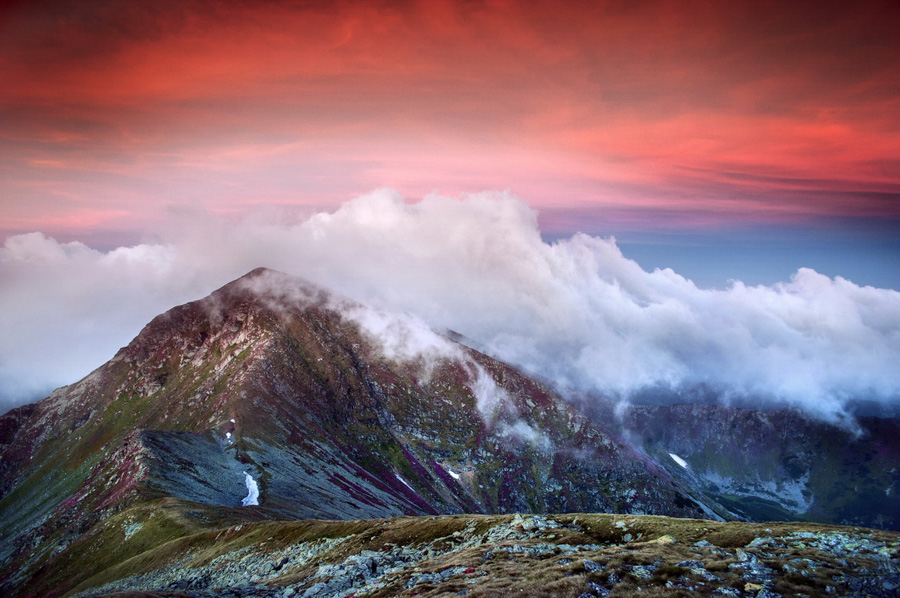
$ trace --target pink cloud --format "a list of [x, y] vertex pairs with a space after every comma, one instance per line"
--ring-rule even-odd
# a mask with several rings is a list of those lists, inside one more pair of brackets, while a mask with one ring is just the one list
[[0, 174], [10, 192], [3, 210], [18, 215], [15, 226], [70, 219], [74, 227], [96, 203], [96, 212], [149, 219], [172, 203], [228, 212], [261, 202], [332, 203], [385, 184], [417, 197], [435, 188], [447, 193], [509, 187], [536, 206], [628, 208], [651, 219], [653, 210], [684, 214], [684, 222], [704, 222], [710, 213], [724, 219], [872, 215], [900, 219], [898, 167], [900, 112], [894, 65], [896, 11], [878, 3], [868, 11], [773, 5], [767, 8], [708, 2], [685, 8], [662, 2], [620, 7], [599, 3], [464, 3], [412, 2], [401, 9], [373, 1], [308, 6], [160, 3], [145, 7], [115, 3], [23, 3], [7, 12], [0, 27], [0, 63], [5, 85], [0, 102]]

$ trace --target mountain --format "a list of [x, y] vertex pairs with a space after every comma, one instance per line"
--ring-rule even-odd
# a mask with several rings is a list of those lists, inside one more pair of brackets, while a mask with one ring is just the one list
[[716, 405], [694, 405], [634, 406], [622, 411], [618, 433], [628, 438], [646, 454], [665, 466], [671, 473], [715, 503], [728, 510], [731, 518], [755, 521], [788, 520], [806, 520], [894, 529], [900, 529], [900, 429], [900, 419], [857, 416], [853, 428], [819, 421], [792, 410], [759, 411]]
[[427, 329], [408, 318], [394, 317], [348, 301], [310, 283], [260, 268], [202, 299], [173, 309], [152, 320], [130, 344], [81, 381], [0, 417], [0, 559], [4, 564], [1, 590], [29, 595], [27, 590], [74, 558], [86, 559], [84, 540], [100, 536], [106, 524], [130, 509], [176, 500], [241, 511], [244, 519], [352, 519], [462, 513], [565, 512], [608, 512], [714, 518], [724, 510], [641, 451], [627, 444], [546, 386], [511, 367]]

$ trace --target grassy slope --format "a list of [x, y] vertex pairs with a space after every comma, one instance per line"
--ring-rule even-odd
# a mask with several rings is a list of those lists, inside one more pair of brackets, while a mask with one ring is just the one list
[[[439, 572], [450, 567], [464, 567], [479, 578], [476, 585], [458, 577], [441, 584], [419, 584], [415, 590], [426, 596], [466, 588], [479, 591], [469, 594], [488, 596], [521, 590], [526, 595], [577, 595], [591, 579], [603, 582], [613, 571], [624, 579], [616, 594], [637, 589], [638, 585], [663, 591], [665, 582], [688, 573], [675, 563], [701, 558], [709, 571], [723, 578], [721, 584], [743, 588], [744, 583], [734, 568], [736, 552], [760, 537], [784, 537], [801, 532], [863, 536], [888, 545], [887, 554], [897, 562], [900, 533], [801, 523], [772, 523], [756, 524], [631, 515], [575, 514], [548, 516], [562, 525], [536, 537], [516, 536], [479, 546], [459, 547], [460, 541], [513, 521], [512, 515], [462, 515], [347, 521], [272, 521], [265, 509], [226, 509], [166, 498], [135, 506], [101, 523], [54, 558], [14, 596], [62, 596], [182, 561], [183, 568], [199, 567], [241, 548], [268, 555], [298, 544], [340, 538], [344, 541], [301, 568], [287, 568], [267, 583], [274, 587], [305, 582], [321, 564], [338, 563], [364, 550], [384, 551], [396, 546], [430, 548], [429, 557], [395, 577], [391, 585], [372, 595], [413, 595], [407, 586], [414, 576]], [[830, 555], [826, 558], [803, 542], [790, 548], [792, 557], [818, 559], [822, 566], [799, 578], [771, 559], [765, 562], [777, 572], [775, 589], [787, 593], [823, 591], [835, 574], [844, 574], [848, 568]], [[551, 544], [598, 545], [568, 560], [552, 555], [542, 558], [514, 552], [514, 548]], [[630, 572], [634, 566], [657, 564], [653, 579], [641, 579]], [[602, 565], [602, 574], [585, 570], [585, 558]], [[695, 548], [697, 541], [707, 541], [715, 547]]]

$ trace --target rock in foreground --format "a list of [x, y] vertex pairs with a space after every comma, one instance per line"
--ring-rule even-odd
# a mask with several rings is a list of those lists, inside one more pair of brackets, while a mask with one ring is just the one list
[[[83, 598], [108, 595], [155, 596], [385, 597], [392, 596], [628, 596], [638, 592], [656, 596], [896, 596], [900, 583], [900, 534], [877, 530], [796, 523], [756, 524], [628, 515], [569, 514], [563, 515], [461, 515], [353, 521], [248, 521], [241, 511], [217, 512], [196, 504], [170, 500], [129, 510], [108, 521], [94, 537], [76, 543], [66, 551], [52, 580], [32, 589], [33, 595], [70, 593]], [[84, 569], [87, 554], [99, 557]]]

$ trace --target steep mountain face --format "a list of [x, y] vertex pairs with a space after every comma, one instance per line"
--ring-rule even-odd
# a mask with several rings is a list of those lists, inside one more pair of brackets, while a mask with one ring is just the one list
[[671, 472], [728, 510], [736, 518], [760, 521], [773, 520], [805, 520], [900, 529], [900, 502], [896, 495], [900, 487], [900, 420], [869, 417], [856, 418], [857, 429], [848, 429], [811, 419], [796, 411], [756, 411], [712, 405], [677, 405], [664, 407], [636, 406], [626, 410], [623, 425], [625, 434]]
[[[177, 307], [151, 321], [133, 342], [82, 381], [54, 392], [49, 398], [0, 416], [0, 562], [4, 562], [3, 588], [23, 588], [30, 577], [49, 571], [74, 540], [94, 534], [98, 524], [126, 508], [169, 497], [228, 508], [259, 502], [248, 510], [264, 518], [352, 519], [445, 513], [590, 512], [715, 516], [698, 493], [639, 451], [628, 447], [544, 386], [512, 368], [464, 346], [341, 299], [303, 281], [260, 268], [202, 300]], [[392, 334], [402, 342], [385, 343]]]

